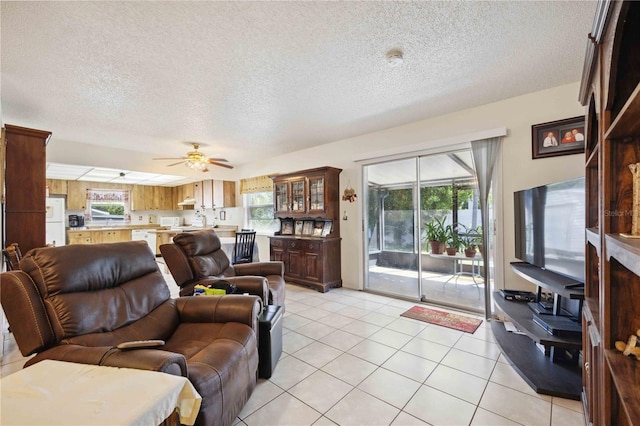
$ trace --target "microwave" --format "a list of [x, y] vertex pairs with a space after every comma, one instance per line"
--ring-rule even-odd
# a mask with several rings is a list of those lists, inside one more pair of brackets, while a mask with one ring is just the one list
[[174, 227], [181, 226], [182, 224], [182, 218], [180, 217], [160, 217], [160, 226], [167, 227]]

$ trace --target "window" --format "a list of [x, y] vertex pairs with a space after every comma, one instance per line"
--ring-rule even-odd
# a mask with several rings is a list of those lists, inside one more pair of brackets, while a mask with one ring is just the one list
[[130, 199], [128, 191], [110, 190], [91, 189], [87, 191], [87, 210], [85, 215], [89, 221], [108, 223], [113, 221], [122, 222], [130, 220]]
[[274, 218], [274, 214], [273, 191], [266, 191], [262, 192], [254, 192], [244, 194], [244, 204], [246, 207], [246, 223], [248, 228], [253, 229], [259, 232], [266, 232], [271, 233], [279, 229], [279, 221]]

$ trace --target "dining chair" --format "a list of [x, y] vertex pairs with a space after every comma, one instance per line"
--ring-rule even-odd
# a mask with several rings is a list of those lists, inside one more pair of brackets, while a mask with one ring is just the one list
[[236, 232], [234, 249], [232, 261], [232, 264], [251, 263], [253, 262], [253, 256], [256, 232], [257, 231], [244, 229]]
[[19, 263], [22, 257], [22, 255], [18, 243], [13, 243], [8, 246], [2, 250], [2, 253], [4, 258], [7, 271], [15, 270], [19, 270]]

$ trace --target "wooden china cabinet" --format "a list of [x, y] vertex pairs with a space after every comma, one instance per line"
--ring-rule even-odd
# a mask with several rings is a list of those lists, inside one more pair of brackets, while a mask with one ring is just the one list
[[583, 312], [583, 399], [587, 424], [599, 425], [640, 425], [640, 361], [625, 356], [615, 349], [615, 341], [625, 341], [640, 328], [640, 239], [626, 238], [620, 234], [630, 233], [633, 214], [633, 176], [628, 165], [640, 163], [640, 2], [601, 1], [598, 6], [595, 22], [589, 38], [579, 101], [586, 106], [586, 245], [585, 300]]
[[274, 184], [274, 214], [281, 222], [281, 229], [270, 238], [270, 254], [271, 260], [283, 261], [285, 266], [285, 280], [311, 287], [323, 292], [335, 287], [341, 287], [341, 246], [339, 214], [339, 176], [341, 169], [330, 167], [321, 167], [271, 177]]

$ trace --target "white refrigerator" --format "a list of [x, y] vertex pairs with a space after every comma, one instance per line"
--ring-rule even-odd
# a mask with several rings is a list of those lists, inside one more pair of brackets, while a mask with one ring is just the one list
[[56, 246], [64, 246], [66, 242], [65, 215], [65, 198], [46, 198], [46, 244], [50, 244]]

